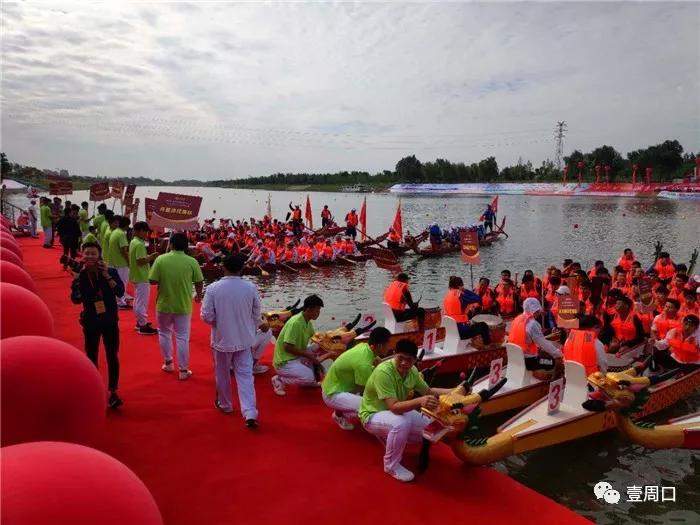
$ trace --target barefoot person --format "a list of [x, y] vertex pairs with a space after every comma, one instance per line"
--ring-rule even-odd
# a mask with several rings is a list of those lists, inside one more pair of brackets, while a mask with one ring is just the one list
[[387, 346], [391, 333], [385, 327], [377, 327], [372, 330], [367, 343], [361, 343], [342, 353], [332, 364], [322, 383], [322, 397], [326, 405], [334, 410], [332, 416], [334, 421], [344, 430], [352, 430], [355, 426], [348, 420], [357, 417], [357, 412], [362, 399], [362, 392], [374, 368], [375, 360], [386, 355]]

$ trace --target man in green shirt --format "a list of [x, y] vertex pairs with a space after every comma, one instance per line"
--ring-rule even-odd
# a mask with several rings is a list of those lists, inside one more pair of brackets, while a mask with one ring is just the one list
[[136, 330], [141, 335], [154, 335], [159, 332], [148, 321], [148, 308], [151, 285], [148, 278], [151, 262], [157, 257], [158, 253], [147, 254], [146, 243], [150, 230], [148, 223], [142, 221], [134, 223], [134, 236], [129, 245], [129, 268], [128, 277], [134, 288], [134, 312], [136, 320]]
[[81, 245], [83, 244], [90, 243], [94, 243], [98, 245], [100, 244], [97, 238], [96, 234], [96, 230], [95, 226], [91, 225], [88, 228], [88, 232], [83, 239]]
[[40, 225], [44, 233], [44, 237], [43, 248], [51, 248], [53, 244], [53, 239], [52, 212], [49, 203], [50, 203], [49, 199], [45, 197], [41, 197], [40, 202]]
[[113, 224], [116, 223], [116, 227], [110, 233], [107, 247], [109, 266], [116, 269], [125, 287], [125, 292], [123, 296], [117, 300], [119, 308], [130, 308], [128, 300], [133, 300], [133, 297], [126, 292], [126, 285], [129, 275], [129, 256], [128, 252], [129, 246], [126, 233], [130, 225], [130, 218], [117, 215], [113, 219]]
[[81, 208], [79, 212], [79, 224], [83, 239], [87, 234], [89, 230], [90, 221], [89, 218], [89, 212], [88, 210], [89, 206], [88, 202], [84, 201], [81, 204]]
[[354, 426], [348, 419], [355, 419], [362, 399], [362, 392], [373, 370], [376, 359], [386, 356], [387, 345], [391, 334], [385, 327], [377, 327], [371, 331], [368, 342], [359, 343], [341, 354], [333, 363], [324, 378], [322, 385], [322, 397], [327, 406], [334, 410], [332, 417], [342, 430], [353, 430]]
[[189, 344], [192, 304], [192, 292], [193, 284], [196, 291], [195, 302], [201, 302], [203, 294], [203, 276], [198, 262], [185, 253], [188, 247], [188, 239], [184, 233], [174, 233], [170, 240], [170, 251], [156, 258], [150, 270], [148, 278], [151, 283], [159, 285], [156, 306], [160, 347], [164, 362], [161, 368], [166, 372], [174, 372], [172, 340], [174, 335], [176, 341], [179, 375], [179, 380], [186, 380], [193, 374], [189, 368]]
[[105, 213], [107, 209], [106, 204], [102, 203], [97, 206], [97, 215], [95, 215], [92, 222], [96, 229], [96, 234], [99, 241], [100, 237], [101, 225], [105, 222]]
[[273, 365], [277, 373], [271, 380], [274, 391], [277, 395], [286, 396], [285, 385], [290, 384], [296, 384], [302, 386], [319, 386], [314, 371], [314, 366], [320, 363], [315, 353], [307, 348], [309, 340], [315, 332], [312, 321], [319, 317], [323, 302], [317, 295], [309, 295], [304, 301], [302, 311], [292, 317], [286, 322], [279, 335], [274, 350]]
[[[437, 408], [439, 395], [449, 393], [449, 389], [430, 388], [416, 367], [418, 349], [415, 343], [407, 338], [397, 342], [394, 357], [379, 364], [374, 370], [367, 381], [358, 413], [365, 429], [387, 443], [384, 458], [384, 471], [399, 481], [409, 482], [415, 477], [412, 472], [401, 465], [404, 449], [408, 442], [421, 443], [423, 430], [431, 420], [418, 411], [422, 408], [433, 410]], [[417, 392], [421, 396], [413, 398], [413, 392]]]
[[114, 222], [115, 214], [110, 210], [105, 211], [105, 219], [100, 226], [99, 236], [102, 250], [103, 259], [108, 266], [110, 266], [109, 259], [109, 239], [113, 225], [116, 229], [117, 223]]

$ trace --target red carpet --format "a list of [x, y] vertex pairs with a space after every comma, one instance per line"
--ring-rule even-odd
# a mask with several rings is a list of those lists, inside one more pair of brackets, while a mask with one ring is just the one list
[[[117, 412], [108, 415], [107, 428], [99, 448], [126, 464], [144, 481], [157, 501], [166, 524], [246, 524], [325, 523], [329, 524], [398, 523], [494, 523], [545, 524], [588, 523], [582, 517], [490, 468], [464, 467], [445, 445], [434, 446], [430, 470], [410, 484], [401, 484], [384, 474], [381, 467], [382, 449], [376, 439], [362, 431], [344, 432], [335, 426], [317, 391], [303, 391], [290, 387], [286, 398], [275, 397], [269, 382], [270, 373], [256, 378], [261, 428], [255, 432], [247, 430], [238, 414], [226, 417], [213, 408], [214, 388], [208, 329], [200, 320], [196, 304], [191, 339], [191, 367], [195, 375], [185, 383], [162, 371], [157, 337], [138, 336], [133, 329], [134, 319], [132, 311], [121, 313], [121, 375], [120, 394], [126, 404]], [[58, 266], [59, 249], [44, 250], [37, 240], [22, 240], [26, 270], [35, 278], [39, 293], [54, 314], [57, 337], [83, 349], [82, 334], [77, 319], [81, 307], [70, 304], [70, 277]], [[406, 464], [410, 468], [415, 465], [415, 450], [410, 450]], [[105, 376], [104, 354], [99, 367]]]

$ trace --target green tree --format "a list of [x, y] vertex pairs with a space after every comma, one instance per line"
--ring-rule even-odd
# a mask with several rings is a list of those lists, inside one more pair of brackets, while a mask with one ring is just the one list
[[12, 166], [10, 162], [8, 160], [6, 155], [4, 152], [0, 153], [0, 172], [3, 178], [7, 176], [12, 170]]
[[395, 169], [397, 176], [400, 181], [415, 182], [421, 182], [423, 179], [423, 167], [420, 161], [413, 155], [402, 158], [396, 165]]

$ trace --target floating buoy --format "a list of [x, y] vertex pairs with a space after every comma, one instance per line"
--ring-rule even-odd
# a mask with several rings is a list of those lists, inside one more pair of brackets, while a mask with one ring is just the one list
[[332, 315], [331, 320], [335, 320], [335, 316], [333, 316]]
[[574, 229], [578, 229], [579, 224], [578, 226], [578, 224], [574, 224]]

